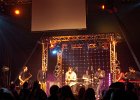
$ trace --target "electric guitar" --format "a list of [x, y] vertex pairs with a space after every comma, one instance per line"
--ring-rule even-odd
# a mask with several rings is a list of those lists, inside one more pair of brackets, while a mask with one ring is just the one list
[[69, 74], [66, 80], [66, 84], [70, 86], [70, 87], [77, 84], [77, 78], [75, 77], [71, 74]]
[[75, 80], [68, 80], [67, 79], [66, 84], [70, 86], [70, 87], [76, 84], [78, 82]]
[[23, 80], [20, 80], [20, 84], [21, 86], [26, 82], [33, 76], [31, 74], [30, 76]]

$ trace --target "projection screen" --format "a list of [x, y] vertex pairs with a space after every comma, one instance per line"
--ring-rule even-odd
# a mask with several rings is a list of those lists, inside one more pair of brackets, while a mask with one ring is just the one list
[[70, 29], [85, 29], [86, 27], [86, 5], [85, 0], [32, 0], [32, 17], [31, 30], [34, 31], [42, 31], [53, 30]]

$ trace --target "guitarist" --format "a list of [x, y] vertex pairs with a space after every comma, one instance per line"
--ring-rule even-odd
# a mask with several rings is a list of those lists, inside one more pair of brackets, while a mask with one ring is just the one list
[[68, 84], [71, 88], [73, 92], [77, 92], [74, 90], [76, 90], [77, 78], [77, 76], [72, 67], [68, 67], [68, 70], [65, 75], [65, 82], [67, 86]]
[[18, 77], [20, 81], [20, 82], [21, 87], [24, 83], [29, 81], [29, 80], [32, 76], [28, 70], [28, 67], [26, 66], [24, 66], [22, 71], [20, 72], [19, 77]]

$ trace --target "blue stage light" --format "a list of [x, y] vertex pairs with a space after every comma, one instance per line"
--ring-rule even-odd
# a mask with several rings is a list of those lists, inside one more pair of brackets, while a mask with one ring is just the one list
[[53, 50], [52, 53], [53, 54], [57, 54], [57, 50]]

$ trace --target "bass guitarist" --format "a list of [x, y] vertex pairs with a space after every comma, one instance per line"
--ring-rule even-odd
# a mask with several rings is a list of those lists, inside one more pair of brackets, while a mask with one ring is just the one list
[[32, 76], [32, 74], [30, 74], [29, 70], [28, 72], [28, 67], [26, 66], [24, 66], [22, 71], [20, 73], [18, 79], [19, 77], [20, 82], [20, 86], [22, 86], [24, 83], [29, 81], [29, 80]]

